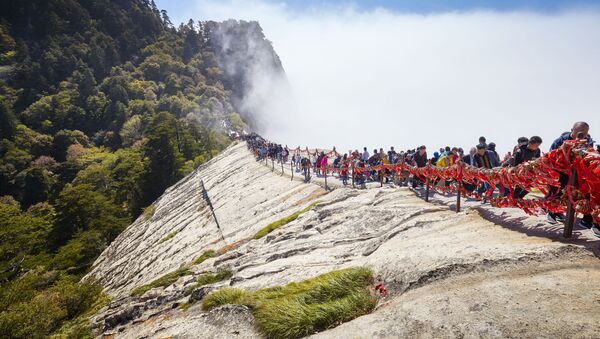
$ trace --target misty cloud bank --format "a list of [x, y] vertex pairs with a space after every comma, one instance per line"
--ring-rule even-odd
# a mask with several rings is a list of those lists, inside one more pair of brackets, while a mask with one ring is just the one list
[[267, 72], [258, 72], [253, 88], [263, 105], [258, 105], [265, 136], [291, 146], [330, 147], [334, 145], [344, 151], [365, 146], [404, 149], [426, 143], [429, 149], [457, 145], [467, 149], [475, 144], [480, 134], [496, 142], [501, 152], [511, 149], [519, 136], [541, 135], [544, 140], [543, 150], [547, 150], [552, 139], [568, 129], [575, 120], [587, 120], [591, 125], [590, 133], [600, 138], [600, 11], [582, 12], [572, 11], [551, 15], [522, 12], [509, 13], [479, 12], [451, 13], [430, 15], [396, 14], [382, 10], [359, 12], [349, 7], [333, 8], [316, 8], [298, 13], [279, 5], [248, 1], [198, 1], [197, 8], [190, 8], [189, 16], [199, 19], [225, 20], [231, 18], [259, 21], [267, 38], [272, 41], [284, 67], [291, 87], [291, 98], [281, 94]]

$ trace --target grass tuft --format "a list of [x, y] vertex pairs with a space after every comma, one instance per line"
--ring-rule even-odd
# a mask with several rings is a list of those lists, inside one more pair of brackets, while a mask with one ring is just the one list
[[231, 278], [233, 274], [231, 270], [227, 268], [228, 269], [220, 269], [215, 273], [206, 273], [199, 276], [198, 277], [195, 284], [185, 289], [185, 295], [190, 295], [194, 289], [207, 285], [222, 281]]
[[201, 264], [201, 263], [210, 258], [216, 257], [217, 255], [217, 254], [214, 250], [210, 249], [202, 253], [199, 257], [194, 260], [192, 264], [195, 265]]
[[156, 205], [154, 204], [152, 204], [144, 208], [142, 213], [143, 215], [145, 220], [149, 220], [154, 214], [156, 210]]
[[282, 287], [276, 287], [250, 292], [234, 288], [225, 288], [212, 293], [204, 298], [202, 306], [206, 310], [227, 304], [240, 304], [250, 307], [256, 319], [257, 325], [263, 334], [269, 338], [296, 338], [308, 335], [334, 326], [371, 312], [376, 304], [376, 300], [369, 290], [369, 286], [373, 283], [373, 273], [369, 268], [357, 267], [330, 272], [298, 283], [291, 283]]
[[139, 296], [143, 294], [149, 290], [153, 288], [160, 287], [165, 287], [170, 285], [177, 281], [180, 277], [192, 274], [192, 272], [187, 268], [182, 268], [162, 276], [148, 284], [136, 288], [131, 292], [131, 296]]
[[235, 288], [224, 288], [210, 294], [203, 299], [202, 305], [203, 309], [208, 310], [227, 304], [237, 304], [249, 306], [255, 306], [256, 297], [250, 292], [241, 289]]
[[193, 301], [188, 301], [179, 305], [179, 309], [183, 311], [187, 311], [190, 307], [194, 305], [196, 303]]
[[177, 235], [178, 231], [173, 231], [159, 241], [159, 244], [161, 244], [171, 239]]
[[196, 287], [199, 287], [210, 284], [225, 280], [231, 278], [233, 274], [231, 270], [229, 269], [222, 269], [220, 270], [219, 270], [215, 273], [206, 273], [201, 275], [197, 278], [197, 282]]
[[259, 239], [278, 228], [295, 220], [302, 214], [307, 212], [317, 205], [321, 201], [318, 201], [311, 204], [305, 208], [290, 215], [274, 222], [268, 225], [256, 233], [253, 237], [255, 239]]

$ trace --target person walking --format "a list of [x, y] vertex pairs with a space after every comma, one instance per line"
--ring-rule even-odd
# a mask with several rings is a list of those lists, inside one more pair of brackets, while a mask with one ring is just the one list
[[340, 174], [342, 181], [342, 182], [345, 187], [348, 183], [348, 178], [349, 168], [350, 162], [348, 157], [345, 153], [341, 160]]
[[300, 161], [302, 169], [304, 174], [305, 180], [303, 181], [308, 182], [309, 182], [310, 178], [310, 170], [311, 164], [310, 160], [306, 157], [302, 157], [301, 161]]
[[431, 164], [435, 166], [437, 163], [440, 157], [440, 153], [437, 151], [436, 150], [433, 154], [433, 156], [430, 161]]
[[[542, 143], [542, 138], [538, 136], [532, 136], [528, 141], [527, 145], [520, 146], [516, 152], [514, 156], [514, 165], [515, 167], [525, 162], [537, 159], [541, 156], [540, 146]], [[515, 187], [514, 196], [517, 199], [522, 199], [530, 192], [518, 186]]]
[[[422, 145], [423, 146], [418, 147], [416, 154], [413, 157], [413, 161], [415, 165], [419, 168], [423, 168], [427, 165], [428, 159], [426, 150], [426, 146]], [[422, 177], [419, 177], [415, 176], [412, 183], [412, 187], [415, 188], [418, 186], [423, 186], [426, 179]]]
[[496, 150], [496, 145], [494, 142], [490, 142], [488, 145], [487, 149], [492, 152], [493, 155], [496, 159], [496, 161], [499, 165], [500, 163], [500, 157]]
[[[588, 144], [593, 147], [594, 141], [589, 134], [589, 124], [580, 120], [573, 125], [570, 131], [562, 133], [552, 144], [550, 148], [551, 151], [560, 148], [565, 141], [570, 140], [586, 140]], [[557, 171], [559, 174], [559, 181], [560, 187], [551, 187], [547, 199], [557, 199], [561, 197], [566, 186], [567, 186], [569, 178], [568, 174]], [[593, 234], [598, 237], [600, 237], [600, 226], [596, 223], [593, 222], [592, 214], [585, 214], [582, 219], [578, 219], [577, 225], [582, 228], [586, 228], [591, 229]], [[548, 212], [547, 217], [549, 223], [554, 224], [565, 221], [564, 214]]]
[[364, 147], [364, 150], [362, 154], [362, 159], [365, 163], [369, 161], [370, 155], [367, 149], [367, 147]]
[[[450, 167], [454, 164], [457, 157], [457, 153], [458, 149], [456, 147], [452, 149], [449, 148], [451, 147], [446, 147], [445, 155], [442, 155], [439, 159], [436, 164], [437, 167], [440, 167], [445, 168]], [[445, 179], [444, 186], [450, 186], [453, 180], [449, 179]]]
[[477, 144], [482, 145], [484, 145], [486, 148], [487, 150], [487, 146], [488, 146], [486, 142], [486, 138], [483, 136], [479, 137], [479, 141], [478, 139], [479, 143]]
[[500, 165], [496, 158], [493, 152], [488, 150], [485, 144], [478, 144], [477, 147], [477, 153], [475, 156], [476, 161], [479, 168], [491, 169]]
[[319, 166], [320, 166], [320, 173], [322, 176], [326, 176], [327, 174], [328, 159], [328, 155], [324, 152], [322, 151], [320, 156], [321, 158]]
[[390, 150], [388, 152], [388, 158], [390, 163], [392, 164], [396, 163], [397, 154], [394, 148], [394, 146], [391, 146]]
[[[475, 156], [477, 163], [477, 168], [491, 169], [499, 166], [494, 155], [491, 151], [487, 150], [487, 146], [484, 144], [478, 144], [477, 147], [477, 153]], [[482, 194], [490, 189], [489, 184], [485, 182], [479, 187], [478, 193]], [[484, 203], [486, 201], [484, 198]]]

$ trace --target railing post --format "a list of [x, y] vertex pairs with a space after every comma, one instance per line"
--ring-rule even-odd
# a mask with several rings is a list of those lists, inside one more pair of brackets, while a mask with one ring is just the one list
[[352, 172], [351, 170], [352, 178], [352, 187], [355, 188], [354, 170], [354, 164], [352, 164]]
[[327, 169], [328, 168], [324, 167], [325, 171], [325, 189], [328, 190], [327, 179]]
[[461, 195], [462, 181], [458, 180], [457, 181], [457, 199], [456, 208], [456, 212], [459, 213], [461, 208]]
[[294, 167], [293, 160], [290, 164], [291, 172], [291, 180], [293, 180], [294, 176], [294, 170], [293, 165]]
[[[576, 216], [575, 209], [573, 205], [571, 197], [569, 197], [567, 201], [567, 211], [564, 230], [562, 235], [566, 238], [570, 238], [572, 235], [573, 226]], [[571, 171], [571, 176], [568, 189], [571, 190], [577, 186], [578, 181], [577, 177], [577, 173], [574, 166]]]
[[380, 187], [383, 187], [383, 177], [384, 173], [383, 164], [379, 165], [381, 166], [380, 173]]
[[283, 176], [284, 172], [283, 159], [282, 157], [281, 162], [281, 173], [282, 171], [281, 176]]
[[272, 160], [272, 171], [274, 171], [274, 158], [270, 159]]
[[[400, 173], [400, 185], [401, 187], [404, 183], [405, 178], [404, 177], [404, 170], [406, 154], [402, 157]], [[408, 180], [408, 178], [405, 179]]]
[[428, 202], [429, 200], [430, 181], [430, 179], [426, 177], [426, 186], [425, 197], [425, 201]]

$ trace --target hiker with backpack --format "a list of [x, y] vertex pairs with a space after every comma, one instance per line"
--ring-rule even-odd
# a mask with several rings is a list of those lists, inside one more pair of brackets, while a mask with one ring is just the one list
[[305, 177], [304, 182], [309, 182], [310, 178], [310, 170], [311, 164], [310, 160], [306, 157], [302, 157], [300, 161], [301, 166], [303, 171], [304, 177]]

